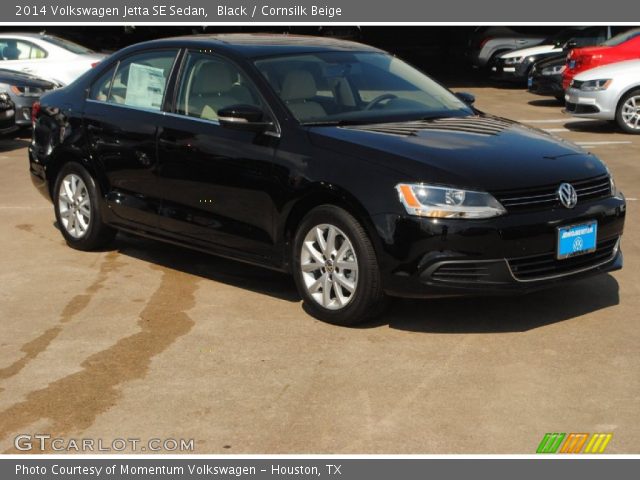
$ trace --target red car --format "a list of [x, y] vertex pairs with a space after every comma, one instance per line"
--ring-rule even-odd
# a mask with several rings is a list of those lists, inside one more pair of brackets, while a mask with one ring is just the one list
[[589, 70], [596, 67], [616, 62], [640, 58], [640, 27], [620, 34], [597, 46], [573, 49], [569, 54], [567, 58], [567, 67], [563, 74], [563, 88], [566, 90], [575, 76], [582, 71]]

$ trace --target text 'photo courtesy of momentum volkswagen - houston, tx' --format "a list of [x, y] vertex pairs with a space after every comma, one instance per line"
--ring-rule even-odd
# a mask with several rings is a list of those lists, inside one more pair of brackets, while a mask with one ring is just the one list
[[106, 244], [121, 230], [291, 273], [310, 314], [326, 321], [344, 325], [359, 323], [382, 311], [387, 296], [422, 297], [523, 293], [622, 268], [621, 238], [626, 211], [625, 200], [605, 164], [593, 154], [548, 133], [478, 111], [471, 94], [454, 94], [399, 58], [367, 45], [337, 39], [259, 34], [198, 35], [158, 40], [127, 47], [104, 60], [66, 88], [47, 93], [34, 108], [34, 130], [29, 152], [31, 178], [39, 190], [53, 201], [56, 218], [66, 242], [73, 248], [90, 251]]

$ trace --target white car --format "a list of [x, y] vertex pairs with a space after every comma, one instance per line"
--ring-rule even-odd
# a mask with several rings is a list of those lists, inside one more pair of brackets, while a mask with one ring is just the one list
[[28, 33], [0, 33], [0, 68], [25, 72], [61, 85], [67, 85], [93, 66], [100, 62], [105, 56], [68, 40], [48, 34]]
[[640, 134], [640, 60], [628, 60], [595, 68], [578, 74], [573, 80], [565, 94], [566, 107], [565, 111], [576, 117], [601, 119], [606, 120], [615, 120], [622, 129], [629, 133]]

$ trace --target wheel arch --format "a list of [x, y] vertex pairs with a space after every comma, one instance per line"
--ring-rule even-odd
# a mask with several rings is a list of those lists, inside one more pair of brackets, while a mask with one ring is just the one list
[[49, 192], [53, 200], [54, 196], [54, 189], [59, 173], [66, 164], [71, 163], [78, 163], [86, 169], [95, 181], [99, 189], [100, 195], [103, 196], [108, 190], [108, 183], [105, 175], [85, 156], [73, 151], [66, 150], [63, 152], [58, 152], [55, 156], [50, 159], [46, 168]]
[[629, 86], [619, 94], [616, 101], [615, 114], [617, 114], [619, 108], [620, 108], [623, 98], [629, 93], [635, 91], [635, 90], [640, 91], [640, 81], [638, 81], [638, 82], [630, 86]]
[[295, 200], [290, 205], [284, 212], [280, 226], [279, 233], [282, 240], [284, 265], [286, 269], [290, 270], [291, 251], [296, 231], [303, 218], [313, 209], [322, 205], [331, 205], [339, 207], [351, 214], [364, 228], [371, 241], [377, 255], [379, 255], [382, 247], [372, 220], [364, 205], [352, 194], [344, 189], [334, 185], [319, 183], [313, 185]]

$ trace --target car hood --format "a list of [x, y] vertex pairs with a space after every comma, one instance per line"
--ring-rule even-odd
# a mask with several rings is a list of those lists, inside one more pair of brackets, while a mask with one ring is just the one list
[[349, 152], [362, 159], [384, 165], [410, 181], [420, 181], [493, 191], [527, 188], [583, 179], [607, 173], [606, 166], [595, 157], [575, 145], [541, 131], [501, 118], [482, 115], [431, 120], [342, 127], [310, 127], [311, 142], [316, 146], [342, 153]]
[[578, 74], [575, 78], [580, 81], [586, 81], [610, 77], [611, 78], [616, 78], [622, 75], [633, 75], [638, 78], [640, 78], [640, 60], [625, 60], [627, 61], [618, 62], [594, 68]]
[[46, 89], [51, 89], [55, 87], [55, 84], [49, 81], [45, 80], [33, 75], [21, 72], [0, 69], [0, 83], [4, 83], [23, 86], [36, 87]]
[[501, 55], [500, 58], [504, 59], [509, 58], [532, 56], [548, 53], [556, 52], [560, 52], [563, 50], [560, 48], [556, 48], [555, 45], [539, 45], [533, 47], [523, 48], [514, 50]]
[[547, 67], [566, 64], [566, 54], [560, 54], [558, 55], [554, 55], [540, 60], [535, 63], [535, 67], [539, 70]]

